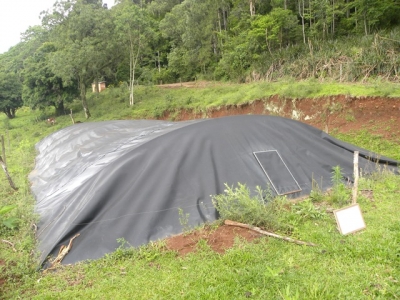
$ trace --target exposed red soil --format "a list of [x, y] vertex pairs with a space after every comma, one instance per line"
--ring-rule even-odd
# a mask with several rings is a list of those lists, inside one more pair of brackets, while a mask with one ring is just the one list
[[293, 118], [323, 130], [343, 132], [353, 132], [363, 129], [367, 130], [371, 133], [380, 135], [387, 139], [400, 142], [400, 98], [364, 97], [355, 97], [340, 95], [321, 98], [290, 99], [277, 96], [256, 100], [251, 102], [238, 105], [231, 105], [219, 108], [210, 109], [203, 112], [194, 112], [190, 110], [183, 110], [179, 112], [165, 112], [163, 119], [168, 119], [173, 114], [176, 121], [204, 118], [215, 118], [232, 115], [258, 114], [265, 115], [278, 115], [289, 118]]
[[259, 233], [243, 228], [223, 225], [215, 229], [208, 227], [188, 233], [174, 236], [166, 240], [167, 249], [177, 251], [180, 256], [195, 251], [200, 240], [205, 240], [210, 248], [216, 252], [223, 253], [234, 245], [235, 237], [239, 237], [249, 241], [251, 241], [261, 236]]
[[[356, 132], [360, 130], [366, 130], [371, 133], [379, 135], [387, 139], [400, 144], [400, 98], [364, 97], [354, 97], [341, 95], [314, 99], [290, 99], [274, 96], [239, 105], [232, 105], [196, 113], [190, 110], [184, 110], [179, 112], [165, 112], [163, 119], [168, 120], [173, 113], [175, 121], [205, 118], [216, 118], [225, 116], [254, 114], [269, 115], [279, 115], [288, 118], [292, 118], [329, 132], [334, 130], [340, 133]], [[215, 251], [222, 253], [233, 245], [236, 235], [250, 241], [260, 236], [256, 233], [246, 229], [227, 226], [222, 226], [214, 231], [207, 229], [172, 237], [167, 240], [168, 249], [177, 251], [180, 255], [184, 255], [192, 251], [196, 251], [196, 246], [200, 239], [205, 239], [210, 247]], [[198, 83], [186, 83], [163, 86], [169, 88], [184, 87], [204, 87], [204, 82]]]

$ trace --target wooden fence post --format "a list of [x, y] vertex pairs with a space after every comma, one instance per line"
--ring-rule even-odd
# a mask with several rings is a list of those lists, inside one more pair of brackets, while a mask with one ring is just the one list
[[19, 190], [18, 189], [13, 182], [10, 175], [9, 176], [9, 171], [8, 173], [7, 167], [1, 156], [0, 157], [0, 165], [2, 166], [3, 170], [5, 173], [11, 187], [12, 188], [15, 190]]
[[2, 155], [5, 165], [6, 163], [6, 157], [5, 148], [4, 137], [5, 136], [1, 135], [1, 141], [2, 151]]
[[353, 160], [354, 166], [354, 182], [352, 192], [352, 202], [353, 204], [357, 203], [358, 184], [359, 176], [358, 162], [359, 160], [359, 151], [355, 151], [354, 154], [354, 162]]

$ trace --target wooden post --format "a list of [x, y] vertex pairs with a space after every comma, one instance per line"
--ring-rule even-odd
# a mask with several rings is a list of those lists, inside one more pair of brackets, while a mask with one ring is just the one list
[[75, 121], [73, 117], [72, 109], [70, 109], [70, 116], [73, 124], [75, 124]]
[[2, 155], [5, 165], [6, 163], [6, 157], [5, 148], [4, 137], [5, 136], [1, 135], [1, 141], [2, 151]]
[[354, 182], [352, 192], [352, 203], [355, 204], [357, 203], [358, 184], [359, 176], [358, 161], [359, 155], [359, 151], [355, 151], [354, 154], [354, 162], [353, 160], [354, 166]]
[[265, 231], [257, 227], [247, 224], [237, 222], [229, 220], [225, 220], [224, 223], [225, 225], [234, 226], [245, 228], [252, 230], [261, 234], [264, 235], [273, 237], [301, 245], [312, 246], [316, 246], [318, 245], [309, 242], [305, 242], [298, 240], [293, 239], [289, 237], [283, 236], [270, 232]]
[[11, 187], [12, 188], [15, 190], [18, 190], [12, 180], [8, 172], [6, 165], [1, 156], [0, 157], [0, 165], [2, 166], [3, 170], [5, 173]]

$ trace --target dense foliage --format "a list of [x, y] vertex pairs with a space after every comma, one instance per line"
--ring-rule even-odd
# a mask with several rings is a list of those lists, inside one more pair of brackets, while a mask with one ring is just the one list
[[[130, 92], [130, 105], [135, 104], [133, 90], [136, 83], [151, 83], [155, 84], [191, 80], [198, 78], [235, 81], [272, 80], [288, 77], [299, 79], [312, 78], [331, 78], [342, 82], [365, 80], [371, 77], [380, 77], [397, 82], [400, 70], [399, 46], [400, 40], [399, 24], [400, 0], [230, 0], [119, 0], [110, 10], [99, 0], [58, 0], [51, 10], [42, 13], [42, 25], [30, 28], [24, 33], [22, 41], [0, 57], [0, 107], [11, 119], [14, 110], [24, 104], [34, 108], [54, 106], [58, 115], [64, 111], [64, 103], [79, 95], [87, 118], [90, 114], [86, 98], [86, 89], [94, 82], [105, 80], [111, 85], [127, 81]], [[10, 84], [14, 85], [12, 94], [1, 92], [10, 88]]]

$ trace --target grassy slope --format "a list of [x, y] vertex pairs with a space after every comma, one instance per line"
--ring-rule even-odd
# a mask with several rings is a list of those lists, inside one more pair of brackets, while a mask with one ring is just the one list
[[[239, 240], [236, 247], [223, 256], [211, 252], [204, 243], [199, 243], [199, 252], [184, 258], [176, 258], [174, 253], [162, 252], [157, 244], [138, 251], [118, 251], [106, 258], [90, 263], [83, 263], [46, 276], [36, 272], [31, 252], [34, 246], [34, 238], [30, 228], [36, 217], [32, 214], [34, 201], [30, 194], [27, 175], [34, 166], [34, 144], [51, 132], [71, 124], [69, 116], [59, 117], [54, 127], [37, 120], [45, 118], [51, 112], [31, 112], [27, 109], [21, 109], [14, 120], [8, 121], [4, 116], [0, 116], [0, 133], [5, 136], [9, 169], [19, 190], [13, 193], [4, 179], [0, 184], [0, 206], [15, 203], [18, 207], [9, 214], [18, 217], [22, 220], [19, 231], [14, 232], [0, 228], [0, 238], [14, 242], [17, 253], [4, 243], [0, 243], [0, 258], [13, 263], [7, 267], [9, 284], [2, 286], [5, 297], [48, 298], [217, 298], [244, 298], [250, 293], [256, 298], [314, 299], [329, 298], [370, 298], [379, 296], [391, 298], [400, 297], [400, 261], [400, 225], [398, 199], [399, 177], [390, 177], [376, 181], [365, 180], [362, 184], [367, 188], [374, 188], [376, 202], [360, 199], [368, 229], [358, 234], [344, 237], [337, 233], [332, 215], [312, 219], [309, 213], [296, 224], [294, 233], [295, 237], [319, 244], [318, 248], [306, 248], [270, 239], [263, 239], [258, 243], [249, 245]], [[112, 119], [158, 117], [165, 108], [173, 111], [184, 107], [202, 111], [210, 107], [240, 103], [277, 94], [288, 96], [307, 97], [336, 94], [400, 96], [400, 90], [393, 84], [375, 82], [367, 85], [325, 84], [310, 82], [258, 83], [243, 85], [214, 83], [205, 88], [160, 89], [156, 87], [141, 87], [137, 89], [137, 103], [133, 109], [126, 104], [126, 90], [122, 88], [110, 88], [98, 97], [90, 96], [89, 103], [92, 108], [93, 121]], [[400, 145], [386, 142], [385, 150], [381, 148], [382, 140], [366, 133], [361, 138], [350, 135], [340, 137], [361, 146], [399, 159]], [[71, 104], [76, 120], [84, 120], [78, 102]]]

